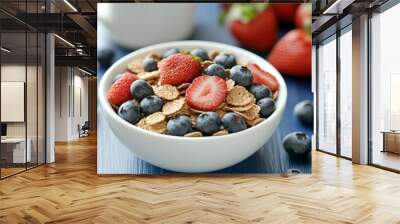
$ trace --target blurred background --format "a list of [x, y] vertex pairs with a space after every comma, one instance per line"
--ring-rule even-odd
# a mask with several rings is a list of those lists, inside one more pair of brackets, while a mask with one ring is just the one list
[[[280, 173], [293, 169], [299, 172], [306, 173], [311, 173], [311, 155], [306, 156], [300, 159], [290, 159], [282, 146], [281, 141], [286, 134], [295, 131], [302, 131], [311, 137], [313, 136], [313, 125], [303, 125], [292, 113], [296, 104], [304, 100], [313, 100], [311, 73], [311, 37], [310, 33], [311, 15], [311, 3], [297, 4], [219, 4], [215, 3], [177, 4], [123, 4], [101, 3], [98, 7], [97, 41], [98, 59], [98, 81], [113, 62], [136, 49], [158, 43], [179, 40], [202, 40], [219, 42], [242, 47], [259, 55], [267, 60], [279, 70], [285, 79], [288, 89], [288, 98], [286, 110], [278, 131], [274, 135], [265, 147], [249, 158], [239, 164], [221, 171], [225, 173]], [[168, 171], [152, 166], [141, 160], [127, 150], [119, 150], [125, 146], [121, 146], [109, 130], [106, 124], [99, 115], [98, 124], [98, 173], [163, 173]], [[115, 159], [109, 161], [110, 156]]]

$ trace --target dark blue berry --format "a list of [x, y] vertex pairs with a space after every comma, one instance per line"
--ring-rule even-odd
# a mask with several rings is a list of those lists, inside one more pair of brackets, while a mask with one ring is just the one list
[[225, 68], [230, 68], [236, 65], [236, 59], [233, 55], [229, 54], [220, 54], [215, 57], [214, 62], [221, 65]]
[[267, 118], [274, 112], [276, 108], [275, 103], [271, 98], [263, 98], [257, 102], [257, 104], [260, 108], [261, 109], [260, 112], [261, 117], [266, 118]]
[[209, 58], [207, 52], [205, 50], [200, 48], [195, 48], [197, 49], [193, 49], [190, 53], [192, 55], [198, 57], [202, 60], [205, 61], [205, 60], [209, 60]]
[[210, 76], [218, 76], [224, 79], [226, 79], [227, 75], [226, 71], [225, 71], [224, 67], [218, 64], [212, 64], [205, 69], [205, 73]]
[[146, 116], [156, 112], [161, 111], [163, 105], [162, 102], [161, 98], [155, 95], [151, 95], [144, 98], [140, 101], [140, 108], [142, 113]]
[[162, 57], [165, 58], [166, 58], [171, 55], [175, 54], [180, 53], [180, 49], [178, 48], [171, 48], [167, 50], [163, 53]]
[[250, 86], [249, 90], [255, 97], [257, 102], [258, 100], [265, 98], [271, 98], [272, 96], [272, 91], [267, 87], [261, 84], [254, 84]]
[[220, 130], [221, 122], [221, 120], [216, 112], [206, 112], [202, 113], [198, 116], [195, 127], [196, 127], [196, 129], [203, 133], [205, 135], [211, 135], [216, 132]]
[[229, 133], [233, 133], [241, 131], [247, 128], [247, 126], [245, 120], [239, 115], [233, 112], [231, 112], [224, 114], [224, 116], [222, 118], [222, 123], [225, 129], [228, 130]]
[[114, 52], [112, 49], [105, 49], [98, 51], [97, 55], [97, 59], [98, 61], [101, 65], [106, 67], [110, 66], [113, 61], [115, 53]]
[[136, 80], [131, 84], [130, 89], [131, 95], [137, 100], [139, 101], [143, 99], [144, 97], [149, 96], [154, 94], [154, 92], [151, 86], [144, 80]]
[[135, 100], [130, 100], [125, 102], [119, 107], [118, 111], [118, 115], [123, 119], [128, 122], [135, 125], [140, 118], [140, 108], [139, 103]]
[[292, 132], [284, 137], [283, 142], [283, 146], [291, 158], [300, 158], [305, 156], [311, 152], [311, 140], [305, 133], [301, 132]]
[[235, 81], [235, 84], [243, 86], [247, 88], [248, 87], [250, 87], [253, 81], [253, 77], [251, 71], [246, 67], [241, 65], [237, 65], [233, 67], [232, 67], [230, 71], [230, 78]]
[[308, 100], [304, 100], [304, 101], [298, 103], [294, 108], [294, 114], [300, 121], [302, 123], [306, 125], [312, 125], [313, 123], [313, 113], [314, 111], [313, 104], [312, 102]]
[[188, 133], [192, 131], [192, 122], [191, 118], [185, 115], [179, 115], [179, 116], [172, 118], [168, 121], [167, 126], [167, 134], [177, 136], [183, 136]]
[[158, 69], [157, 64], [158, 63], [155, 59], [151, 58], [146, 58], [146, 60], [145, 58], [143, 62], [144, 70], [144, 71], [149, 72], [150, 72], [154, 71]]

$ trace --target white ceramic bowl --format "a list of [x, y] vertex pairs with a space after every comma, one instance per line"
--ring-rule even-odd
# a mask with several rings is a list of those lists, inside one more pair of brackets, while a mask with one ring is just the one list
[[158, 43], [188, 38], [193, 31], [194, 27], [194, 22], [193, 17], [195, 4], [190, 4], [170, 3], [166, 4], [130, 3], [98, 3], [98, 19], [105, 27], [109, 36], [120, 45], [129, 48], [138, 48]]
[[[259, 149], [267, 142], [278, 126], [283, 115], [287, 98], [287, 92], [286, 85], [282, 77], [277, 70], [264, 59], [248, 51], [236, 47], [218, 43], [202, 41], [178, 41], [159, 44], [140, 49], [129, 54], [119, 60], [107, 70], [100, 82], [98, 91], [99, 95], [99, 100], [103, 113], [113, 132], [122, 143], [133, 152], [144, 160], [150, 163], [165, 169], [181, 172], [207, 172], [222, 169], [233, 165], [247, 158]], [[255, 63], [262, 69], [269, 72], [277, 78], [280, 86], [279, 94], [276, 104], [276, 110], [268, 119], [257, 125], [240, 132], [235, 133], [222, 136], [202, 137], [178, 137], [155, 133], [141, 129], [121, 119], [112, 108], [107, 99], [106, 94], [112, 83], [113, 78], [120, 73], [126, 70], [128, 63], [133, 59], [138, 57], [142, 58], [150, 52], [154, 52], [161, 53], [170, 47], [178, 47], [182, 49], [189, 50], [198, 47], [208, 50], [216, 50], [222, 52], [231, 53], [239, 59], [243, 58], [248, 61]]]

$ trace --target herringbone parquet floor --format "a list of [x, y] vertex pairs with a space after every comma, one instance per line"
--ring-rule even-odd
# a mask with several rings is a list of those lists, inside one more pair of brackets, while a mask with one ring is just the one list
[[96, 171], [96, 139], [92, 137], [80, 141], [57, 145], [56, 163], [40, 167], [7, 179], [0, 181], [0, 223], [152, 223], [361, 223], [371, 223], [375, 224], [400, 223], [400, 175], [367, 166], [353, 165], [348, 161], [318, 152], [313, 153], [313, 174], [286, 177], [275, 175], [203, 176], [138, 177], [130, 176], [97, 176]]

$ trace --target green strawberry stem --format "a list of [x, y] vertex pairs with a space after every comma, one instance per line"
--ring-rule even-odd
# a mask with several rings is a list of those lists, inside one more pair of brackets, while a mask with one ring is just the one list
[[263, 11], [267, 9], [268, 5], [268, 3], [234, 3], [229, 9], [226, 13], [226, 11], [221, 13], [219, 17], [219, 21], [221, 25], [222, 24], [226, 22], [230, 22], [236, 20], [238, 20], [244, 23], [248, 23], [249, 22], [255, 18]]
[[304, 30], [311, 39], [311, 23], [310, 19], [305, 19], [307, 20], [304, 20], [303, 24], [303, 28]]

